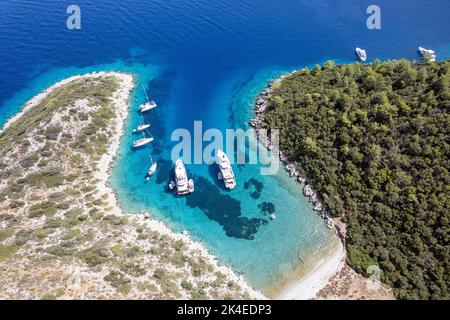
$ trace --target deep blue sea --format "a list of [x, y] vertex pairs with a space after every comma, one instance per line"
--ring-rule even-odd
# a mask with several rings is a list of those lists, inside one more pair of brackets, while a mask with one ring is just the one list
[[[72, 75], [103, 70], [129, 71], [135, 73], [137, 85], [119, 154], [115, 162], [110, 181], [124, 210], [135, 213], [145, 209], [177, 231], [188, 230], [192, 237], [202, 242], [222, 261], [243, 274], [254, 287], [274, 295], [285, 281], [299, 276], [336, 246], [336, 239], [303, 196], [299, 185], [282, 170], [275, 176], [260, 176], [260, 165], [233, 166], [239, 186], [228, 193], [216, 179], [217, 169], [206, 165], [190, 165], [186, 168], [197, 184], [195, 194], [180, 199], [166, 190], [172, 174], [170, 135], [175, 128], [192, 129], [194, 120], [203, 120], [203, 128], [245, 128], [252, 115], [252, 104], [259, 91], [272, 79], [286, 71], [331, 60], [346, 63], [354, 61], [354, 47], [359, 46], [367, 50], [369, 59], [418, 59], [416, 51], [419, 45], [437, 50], [438, 60], [450, 58], [450, 6], [448, 0], [421, 0], [375, 1], [381, 7], [381, 30], [368, 30], [366, 26], [366, 8], [374, 1], [336, 0], [126, 0], [120, 1], [66, 0], [2, 0], [0, 4], [0, 125], [17, 112], [26, 100], [57, 81]], [[144, 101], [142, 84], [159, 104], [157, 108], [144, 117], [152, 124], [150, 132], [156, 139], [151, 146], [138, 151], [130, 150], [130, 142], [136, 138], [129, 134], [139, 121], [137, 106]], [[66, 9], [73, 3], [81, 8], [81, 30], [67, 30], [66, 25]], [[149, 166], [149, 154], [159, 165], [158, 173], [148, 182], [143, 177]], [[268, 219], [268, 213], [276, 213], [276, 220]]]

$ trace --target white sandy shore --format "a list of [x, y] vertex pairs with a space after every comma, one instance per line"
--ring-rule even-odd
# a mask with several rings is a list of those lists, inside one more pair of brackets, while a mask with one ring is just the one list
[[288, 286], [277, 298], [280, 300], [305, 300], [314, 299], [318, 292], [327, 285], [332, 276], [341, 270], [345, 263], [346, 253], [343, 244], [339, 241], [338, 249], [332, 255], [317, 263], [314, 267], [312, 271], [302, 278]]

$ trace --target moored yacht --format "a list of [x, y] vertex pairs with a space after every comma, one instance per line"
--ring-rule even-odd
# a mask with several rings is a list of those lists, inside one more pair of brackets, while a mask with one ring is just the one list
[[142, 123], [144, 124], [140, 124], [137, 128], [133, 130], [133, 133], [135, 133], [146, 130], [147, 129], [150, 127], [150, 124], [148, 124]]
[[150, 137], [145, 137], [145, 135], [143, 135], [143, 138], [133, 141], [133, 145], [132, 143], [133, 148], [138, 148], [144, 146], [148, 144], [154, 140], [154, 138]]
[[148, 103], [142, 104], [140, 105], [139, 109], [141, 113], [144, 112], [148, 111], [154, 108], [156, 108], [156, 104], [153, 100], [151, 101], [146, 102]]
[[150, 99], [149, 98], [146, 92], [145, 87], [143, 87], [147, 102], [139, 106], [139, 109], [141, 113], [148, 111], [156, 107], [157, 106], [154, 100]]
[[365, 62], [367, 60], [367, 56], [366, 51], [362, 49], [357, 47], [355, 50], [356, 53], [361, 61]]
[[148, 171], [148, 175], [149, 177], [153, 175], [156, 171], [157, 167], [157, 163], [155, 161], [154, 163], [151, 157], [151, 160], [152, 164]]
[[175, 168], [175, 186], [177, 190], [178, 195], [184, 195], [189, 193], [193, 191], [194, 189], [193, 180], [188, 180], [187, 173], [183, 162], [180, 158], [176, 161]]
[[428, 58], [427, 60], [432, 62], [436, 61], [436, 58], [437, 56], [434, 50], [428, 49], [422, 48], [424, 47], [420, 47], [419, 46], [418, 51], [422, 57], [424, 57], [428, 56]]
[[216, 163], [218, 164], [220, 172], [219, 175], [219, 179], [223, 180], [226, 188], [230, 189], [234, 189], [236, 186], [236, 182], [233, 170], [230, 162], [228, 157], [227, 156], [221, 149], [217, 150], [216, 159]]

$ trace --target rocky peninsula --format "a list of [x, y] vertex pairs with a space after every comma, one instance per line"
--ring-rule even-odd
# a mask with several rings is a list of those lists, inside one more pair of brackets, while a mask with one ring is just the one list
[[254, 109], [254, 116], [249, 123], [255, 130], [258, 141], [278, 157], [291, 177], [295, 177], [304, 195], [309, 198], [314, 210], [323, 218], [328, 227], [334, 231], [341, 241], [341, 243], [334, 254], [318, 262], [306, 276], [287, 287], [278, 298], [283, 299], [394, 299], [391, 289], [384, 285], [366, 278], [357, 273], [346, 264], [346, 252], [345, 248], [346, 226], [339, 218], [333, 217], [327, 207], [323, 205], [321, 197], [314, 189], [314, 184], [291, 159], [269, 141], [266, 134], [260, 134], [260, 129], [263, 128], [265, 116], [275, 92], [288, 77], [296, 76], [309, 69], [303, 68], [285, 74], [271, 81], [255, 100]]
[[100, 72], [77, 76], [61, 81], [29, 101], [18, 115], [11, 119], [0, 132], [0, 151], [3, 156], [0, 163], [0, 299], [224, 299], [263, 298], [262, 294], [251, 289], [242, 278], [233, 273], [228, 267], [220, 266], [201, 244], [191, 240], [188, 235], [172, 233], [162, 222], [147, 219], [142, 215], [126, 215], [117, 204], [114, 193], [107, 184], [109, 168], [117, 151], [125, 120], [128, 114], [130, 93], [134, 86], [133, 75], [116, 72]]

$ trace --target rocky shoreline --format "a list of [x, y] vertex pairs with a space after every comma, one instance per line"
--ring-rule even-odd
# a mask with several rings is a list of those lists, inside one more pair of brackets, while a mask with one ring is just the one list
[[267, 135], [261, 135], [260, 131], [268, 105], [270, 99], [274, 91], [274, 87], [280, 84], [283, 80], [301, 70], [294, 70], [271, 81], [255, 100], [254, 111], [256, 116], [248, 123], [255, 129], [257, 140], [267, 148], [277, 155], [284, 167], [291, 177], [296, 177], [297, 181], [303, 186], [302, 190], [304, 195], [309, 198], [314, 207], [313, 210], [317, 212], [326, 223], [328, 228], [335, 230], [341, 240], [345, 245], [345, 226], [338, 218], [333, 218], [330, 212], [323, 203], [320, 197], [314, 189], [312, 183], [290, 159], [280, 150], [276, 146], [272, 145], [268, 139]]

